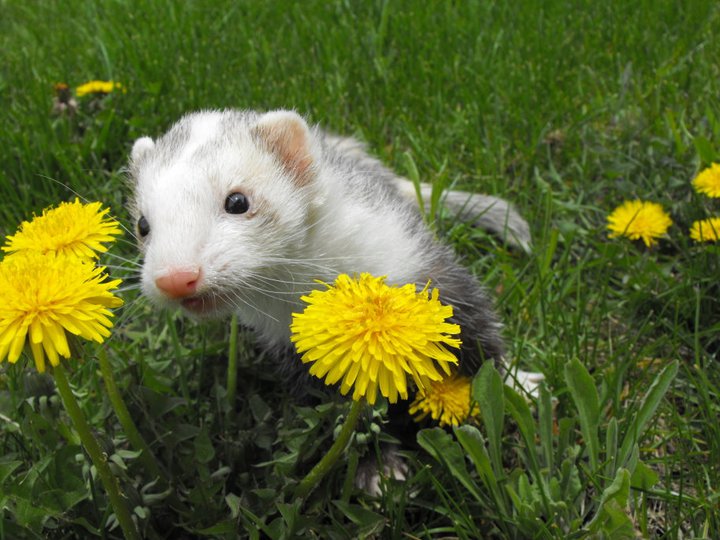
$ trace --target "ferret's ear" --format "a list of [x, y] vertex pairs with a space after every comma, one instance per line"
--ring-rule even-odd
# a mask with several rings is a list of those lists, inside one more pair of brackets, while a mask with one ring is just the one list
[[133, 161], [137, 161], [143, 157], [146, 153], [154, 148], [155, 144], [153, 140], [149, 137], [142, 137], [137, 139], [133, 145], [131, 153], [131, 157]]
[[311, 136], [309, 128], [304, 119], [295, 112], [279, 110], [270, 112], [262, 115], [252, 130], [253, 135], [266, 149], [277, 157], [283, 165], [293, 176], [298, 185], [306, 185], [312, 178], [312, 166], [314, 162], [311, 149]]

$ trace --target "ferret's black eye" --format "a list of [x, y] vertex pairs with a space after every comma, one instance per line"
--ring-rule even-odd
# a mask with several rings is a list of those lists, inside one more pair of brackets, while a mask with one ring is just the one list
[[148, 235], [150, 231], [150, 226], [147, 220], [144, 216], [141, 216], [138, 221], [137, 226], [138, 232], [142, 238]]
[[224, 207], [226, 212], [230, 214], [242, 214], [248, 211], [249, 207], [249, 202], [246, 196], [239, 192], [234, 192], [227, 196]]

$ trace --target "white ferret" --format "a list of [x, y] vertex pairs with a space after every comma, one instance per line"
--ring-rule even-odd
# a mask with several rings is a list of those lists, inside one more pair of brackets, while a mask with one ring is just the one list
[[[415, 283], [420, 289], [429, 283], [440, 291], [440, 300], [454, 307], [454, 319], [461, 327], [460, 370], [473, 375], [483, 360], [499, 361], [503, 353], [500, 325], [487, 294], [467, 269], [460, 265], [451, 249], [437, 240], [422, 219], [414, 186], [368, 155], [358, 141], [327, 134], [292, 111], [256, 112], [228, 110], [199, 112], [187, 115], [156, 141], [144, 136], [134, 143], [129, 171], [134, 185], [134, 211], [143, 255], [142, 290], [160, 305], [179, 306], [195, 316], [220, 317], [236, 312], [241, 322], [257, 331], [260, 342], [286, 364], [300, 365], [289, 342], [290, 315], [301, 310], [300, 296], [319, 286], [317, 279], [331, 284], [340, 273], [386, 276], [389, 284]], [[531, 243], [527, 224], [506, 201], [494, 197], [450, 191], [443, 202], [459, 216], [503, 236], [509, 242], [526, 249]], [[423, 197], [428, 200], [430, 187], [423, 186]]]
[[[300, 297], [323, 282], [332, 283], [340, 273], [386, 276], [389, 284], [415, 283], [420, 289], [429, 283], [440, 291], [440, 300], [454, 307], [454, 320], [461, 328], [460, 371], [473, 376], [484, 359], [500, 363], [504, 348], [492, 301], [470, 272], [458, 263], [451, 249], [438, 241], [423, 221], [414, 184], [389, 170], [353, 139], [336, 137], [306, 123], [302, 117], [292, 111], [257, 112], [228, 110], [192, 113], [184, 117], [156, 141], [144, 136], [134, 143], [129, 171], [134, 185], [134, 211], [143, 258], [142, 279], [143, 293], [161, 305], [179, 306], [196, 317], [222, 317], [236, 312], [241, 322], [257, 331], [260, 342], [271, 351], [288, 380], [303, 385], [310, 379], [289, 342], [291, 314], [302, 310]], [[527, 250], [531, 243], [527, 224], [504, 199], [450, 190], [443, 201], [458, 217], [499, 234], [508, 242]], [[379, 475], [373, 460], [360, 469], [355, 484], [369, 493], [379, 494]], [[403, 479], [407, 470], [390, 446], [384, 452], [385, 474]], [[528, 391], [535, 387], [543, 375], [517, 371], [514, 379]], [[426, 205], [432, 189], [422, 185], [421, 193]]]

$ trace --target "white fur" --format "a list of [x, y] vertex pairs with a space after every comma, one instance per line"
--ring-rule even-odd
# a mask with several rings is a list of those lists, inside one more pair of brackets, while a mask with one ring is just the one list
[[[156, 278], [177, 270], [201, 270], [203, 278], [201, 289], [215, 287], [230, 275], [241, 285], [243, 278], [254, 273], [262, 274], [262, 291], [244, 288], [241, 299], [232, 299], [244, 322], [256, 328], [265, 339], [274, 343], [288, 340], [291, 312], [299, 310], [299, 295], [321, 286], [315, 280], [332, 282], [339, 273], [367, 271], [377, 275], [388, 275], [391, 280], [400, 283], [408, 280], [402, 268], [412, 268], [421, 251], [411, 240], [401, 238], [401, 228], [395, 216], [373, 215], [352, 203], [353, 199], [342, 195], [344, 184], [329, 174], [319, 174], [310, 187], [298, 188], [289, 174], [269, 155], [252, 142], [249, 136], [219, 141], [216, 151], [196, 152], [216, 135], [222, 113], [205, 113], [191, 118], [189, 138], [170, 165], [160, 166], [150, 163], [140, 169], [135, 190], [140, 213], [150, 221], [151, 233], [146, 243], [142, 282], [144, 293], [160, 301], [167, 301], [154, 283]], [[261, 200], [276, 215], [271, 227], [260, 220], [262, 216], [228, 215], [223, 208], [225, 196], [236, 189], [248, 193], [252, 204]], [[305, 218], [311, 203], [315, 211], [314, 221], [308, 230]], [[263, 118], [267, 122], [287, 120], [287, 114], [275, 114], [273, 118]], [[297, 236], [298, 246], [285, 240]]]
[[138, 160], [147, 152], [151, 150], [154, 146], [154, 142], [151, 138], [146, 136], [147, 137], [142, 137], [136, 140], [132, 148], [131, 154], [132, 160]]
[[[421, 281], [418, 271], [426, 266], [431, 233], [412, 232], [407, 222], [409, 203], [369, 180], [351, 184], [341, 162], [323, 161], [322, 144], [334, 145], [353, 160], [362, 161], [360, 169], [377, 168], [381, 176], [388, 170], [362, 151], [362, 146], [353, 140], [337, 138], [311, 130], [300, 116], [290, 111], [276, 111], [261, 115], [231, 111], [209, 111], [186, 116], [173, 130], [155, 142], [144, 136], [133, 147], [131, 169], [136, 182], [135, 190], [137, 217], [144, 216], [150, 225], [150, 234], [143, 242], [142, 291], [159, 302], [175, 304], [158, 289], [155, 279], [179, 271], [200, 271], [198, 293], [213, 298], [215, 303], [202, 314], [219, 316], [236, 310], [243, 323], [255, 328], [267, 343], [287, 344], [292, 313], [300, 309], [300, 295], [321, 286], [317, 281], [333, 282], [339, 273], [385, 275], [393, 285]], [[303, 141], [303, 150], [312, 158], [311, 181], [300, 181], [272, 150], [286, 141]], [[251, 212], [233, 216], [224, 211], [224, 199], [236, 190], [250, 197]], [[408, 197], [407, 181], [398, 180], [398, 186], [409, 202], [415, 200], [414, 192]], [[258, 141], [258, 133], [274, 143], [265, 145]]]

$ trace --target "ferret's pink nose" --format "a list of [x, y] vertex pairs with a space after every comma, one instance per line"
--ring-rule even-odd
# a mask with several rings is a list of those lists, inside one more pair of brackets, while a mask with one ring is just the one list
[[155, 283], [158, 288], [168, 297], [174, 299], [184, 298], [195, 294], [201, 275], [200, 270], [194, 270], [172, 271], [166, 275], [156, 278]]

